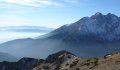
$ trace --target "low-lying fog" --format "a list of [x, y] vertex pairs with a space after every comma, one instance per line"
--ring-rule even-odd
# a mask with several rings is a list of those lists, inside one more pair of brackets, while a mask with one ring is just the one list
[[47, 32], [42, 33], [44, 32], [40, 33], [42, 32], [22, 32], [8, 31], [0, 31], [0, 43], [1, 43], [12, 40], [22, 38], [32, 38], [45, 34]]

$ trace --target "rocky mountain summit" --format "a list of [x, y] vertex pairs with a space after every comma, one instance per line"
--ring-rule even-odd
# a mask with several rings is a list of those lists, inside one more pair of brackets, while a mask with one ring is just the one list
[[71, 53], [66, 51], [61, 51], [59, 52], [48, 56], [44, 62], [44, 63], [41, 64], [35, 67], [33, 70], [59, 70], [62, 68], [60, 68], [62, 64], [65, 64], [63, 63], [71, 59], [78, 59], [78, 57]]

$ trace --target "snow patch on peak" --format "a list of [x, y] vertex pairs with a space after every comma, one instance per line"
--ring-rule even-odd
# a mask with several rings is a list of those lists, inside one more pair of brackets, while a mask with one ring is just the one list
[[102, 13], [98, 12], [94, 15], [102, 15]]
[[110, 13], [106, 15], [104, 15], [101, 13], [97, 12], [96, 14], [90, 17], [85, 17], [81, 19], [75, 23], [71, 25], [72, 27], [72, 25], [77, 26], [77, 28], [81, 35], [82, 34], [89, 34], [98, 35], [100, 38], [105, 39], [111, 40], [118, 39], [119, 38], [120, 40], [120, 35], [119, 37], [120, 33], [120, 18], [119, 17], [115, 15]]
[[66, 27], [70, 26], [72, 24], [65, 24]]

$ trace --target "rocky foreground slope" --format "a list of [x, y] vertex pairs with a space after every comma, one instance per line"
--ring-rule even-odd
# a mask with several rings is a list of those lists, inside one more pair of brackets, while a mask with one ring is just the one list
[[5, 62], [0, 62], [0, 70], [120, 70], [120, 53], [114, 54], [105, 55], [104, 57], [98, 58], [91, 58], [85, 59], [78, 57], [75, 55], [69, 52], [65, 51], [60, 51], [60, 52], [50, 55], [45, 59], [47, 60], [39, 59], [41, 60], [30, 58], [23, 58], [17, 62], [9, 62], [3, 61]]
[[[102, 58], [98, 58], [84, 59], [78, 57], [68, 52], [64, 51], [62, 51], [62, 54], [58, 54], [60, 53], [61, 53], [61, 52], [48, 56], [48, 57], [45, 62], [39, 65], [38, 65], [34, 68], [32, 69], [35, 70], [120, 70], [120, 56], [119, 52], [118, 54], [112, 54], [114, 55], [110, 54], [112, 55], [107, 55]], [[55, 56], [53, 55], [59, 55], [57, 56], [53, 57]]]

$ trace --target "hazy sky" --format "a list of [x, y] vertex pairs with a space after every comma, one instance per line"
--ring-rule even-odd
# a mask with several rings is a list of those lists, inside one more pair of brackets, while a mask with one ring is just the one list
[[104, 14], [109, 13], [113, 13], [119, 16], [120, 16], [120, 0], [0, 0], [0, 26], [16, 26], [29, 25], [40, 26], [44, 26], [56, 28], [62, 25], [72, 23], [76, 21], [85, 16], [90, 16], [96, 13], [96, 12], [100, 12]]

